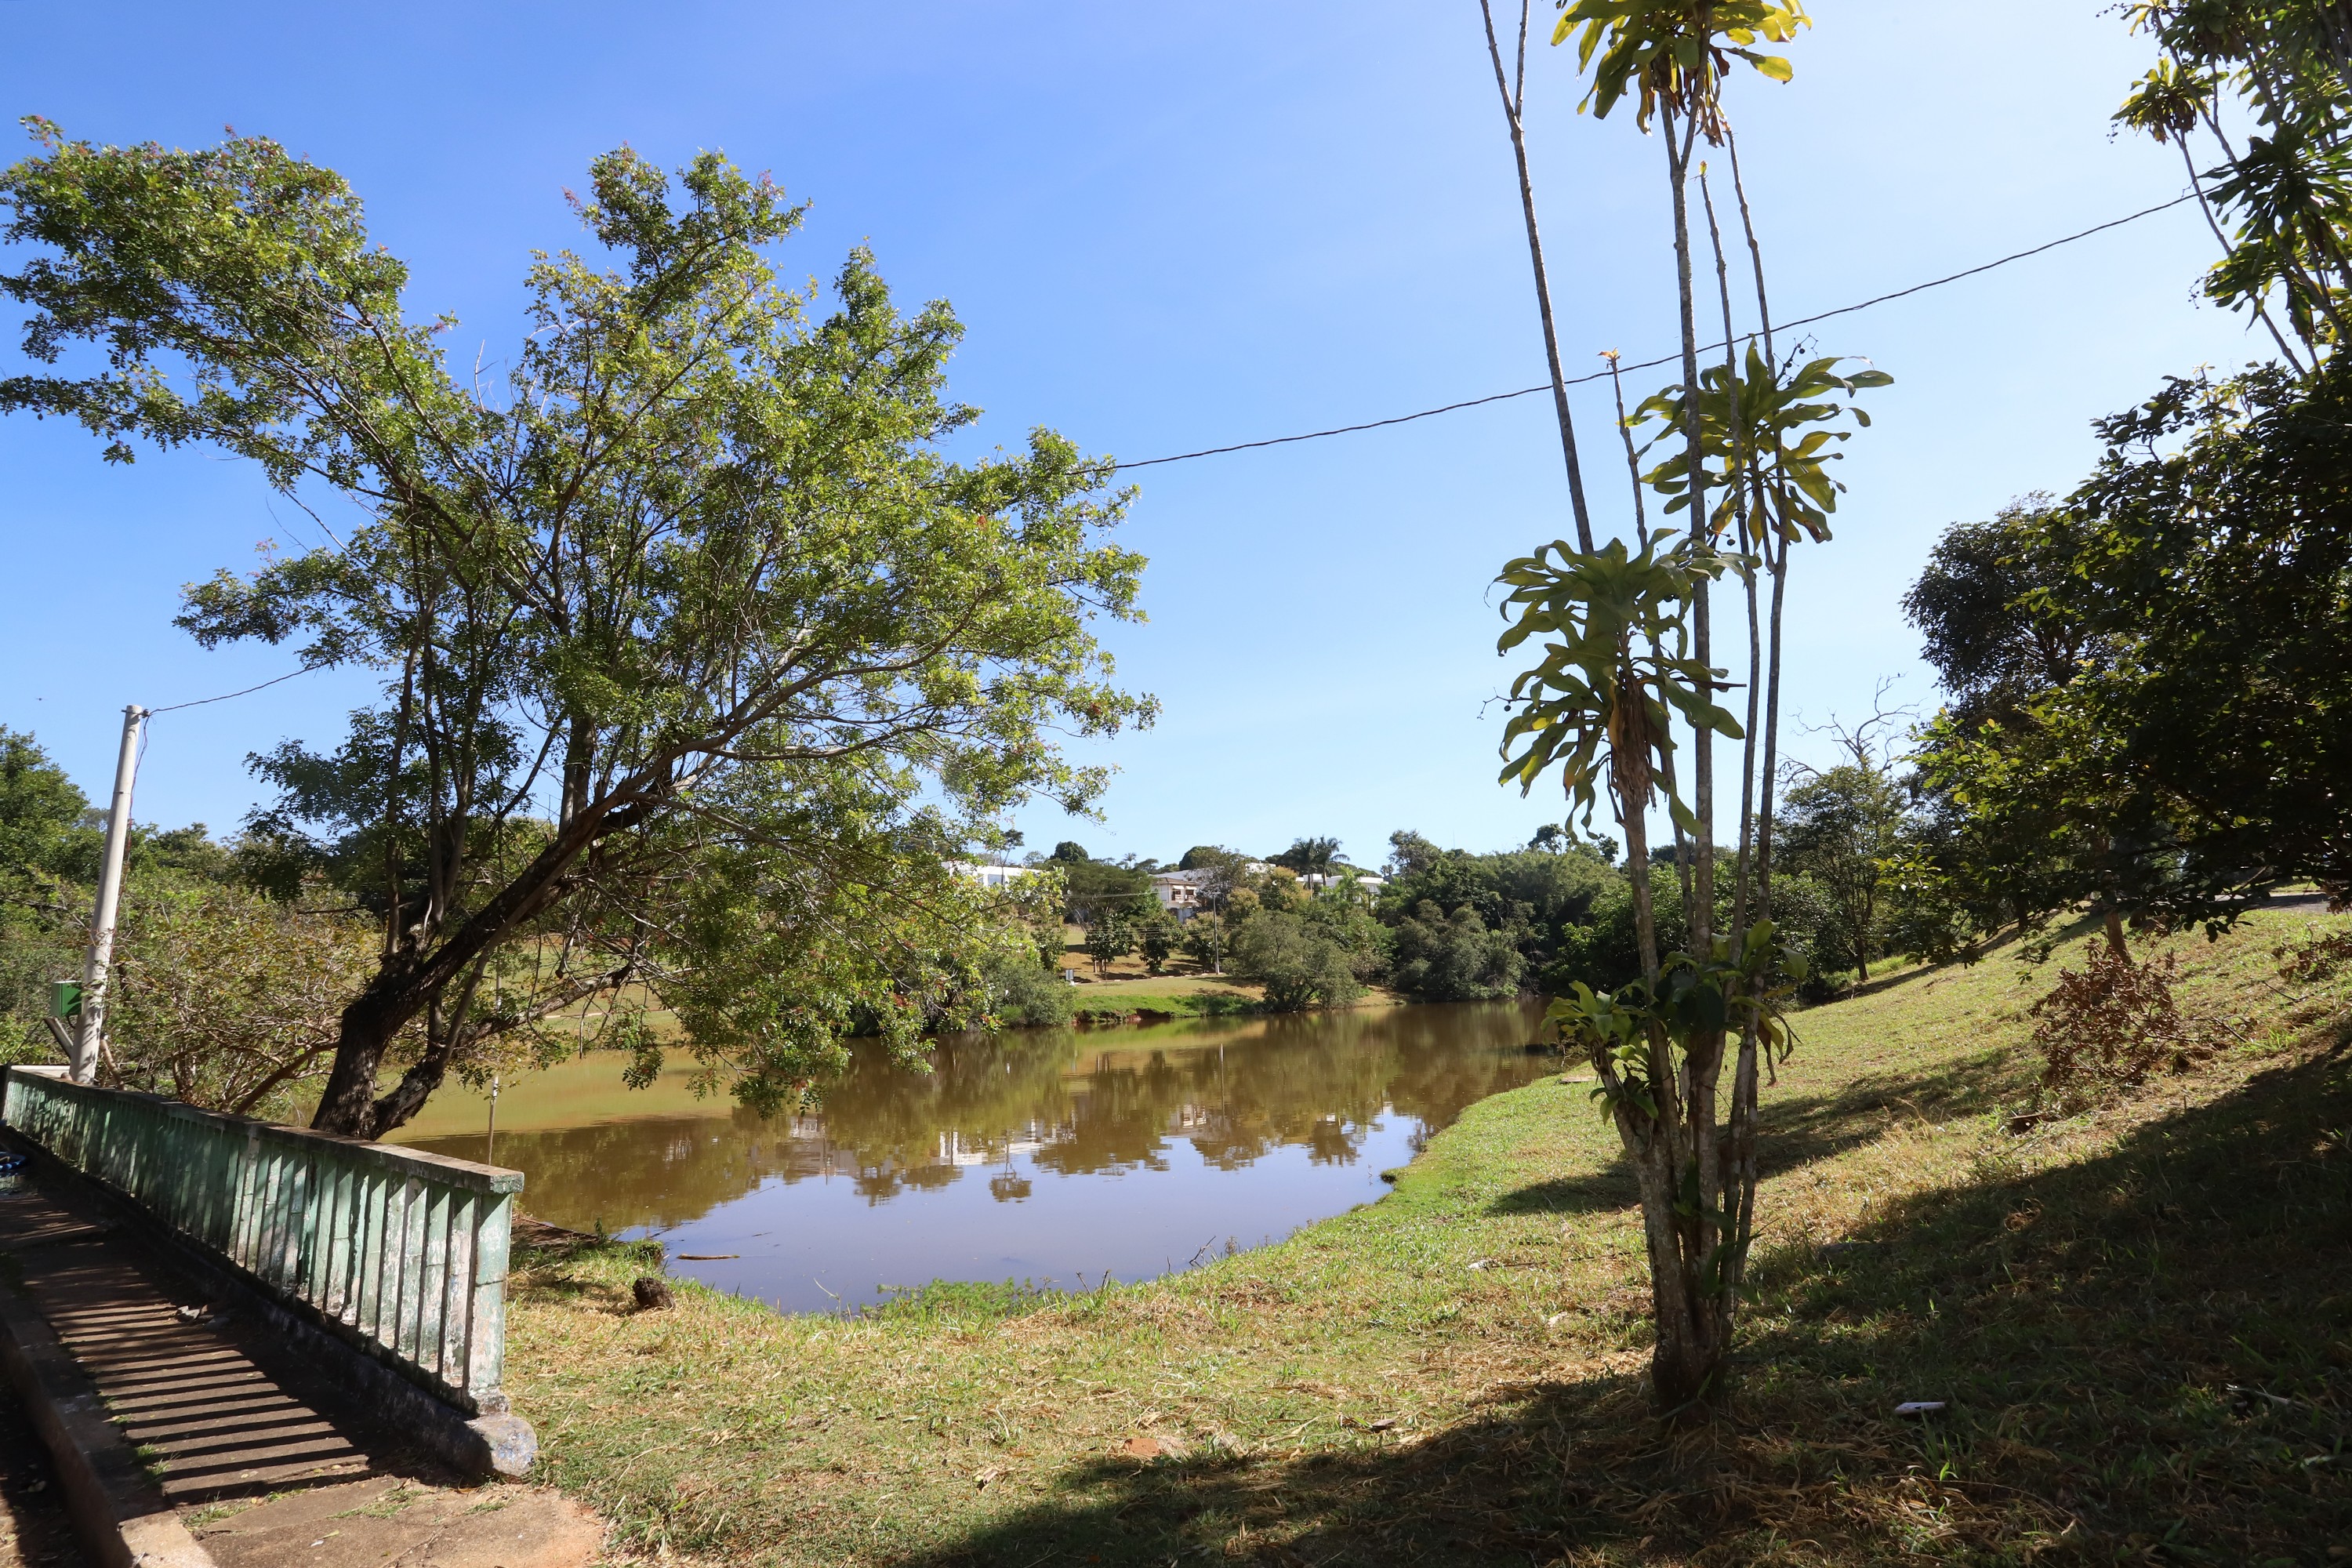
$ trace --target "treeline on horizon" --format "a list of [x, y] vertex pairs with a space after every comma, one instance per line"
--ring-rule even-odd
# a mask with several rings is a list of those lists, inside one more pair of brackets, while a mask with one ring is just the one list
[[[1139, 951], [1154, 973], [1179, 965], [1270, 984], [1269, 1004], [1279, 1010], [1345, 1004], [1371, 984], [1420, 1002], [1465, 1002], [1563, 994], [1579, 983], [1611, 991], [1641, 975], [1631, 884], [1613, 841], [1580, 837], [1571, 826], [1550, 824], [1520, 848], [1486, 852], [1444, 847], [1411, 829], [1391, 834], [1374, 888], [1355, 879], [1372, 869], [1344, 858], [1338, 839], [1307, 837], [1262, 858], [1214, 846], [1196, 846], [1169, 866], [1150, 858], [1097, 859], [1068, 840], [1027, 863], [1059, 876], [1066, 918], [1085, 928], [1089, 952], [1102, 962]], [[1854, 759], [1827, 770], [1793, 770], [1785, 812], [1784, 875], [1775, 886], [1786, 961], [1809, 999], [1824, 999], [1891, 952], [1927, 947], [1930, 935], [1874, 861], [1910, 819], [1911, 803], [1886, 754], [1864, 732]], [[1218, 871], [1202, 890], [1202, 910], [1181, 923], [1160, 909], [1150, 878], [1173, 869]], [[1679, 852], [1664, 846], [1651, 865], [1662, 942], [1681, 946]]]

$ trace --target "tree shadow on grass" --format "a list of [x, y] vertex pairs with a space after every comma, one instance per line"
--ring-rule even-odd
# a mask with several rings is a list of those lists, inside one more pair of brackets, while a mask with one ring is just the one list
[[[1933, 1122], [1994, 1110], [2018, 1084], [2011, 1055], [1989, 1051], [1979, 1058], [1942, 1071], [1899, 1077], [1871, 1077], [1822, 1095], [1779, 1094], [1768, 1099], [1759, 1110], [1759, 1145], [1766, 1175], [1780, 1174], [1835, 1155], [1877, 1138], [1900, 1118], [1914, 1118]], [[1604, 1171], [1555, 1178], [1515, 1189], [1494, 1199], [1485, 1212], [1496, 1215], [1544, 1213], [1566, 1215], [1624, 1210], [1638, 1203], [1637, 1184], [1620, 1155]]]
[[1340, 1445], [1305, 1454], [1240, 1455], [1213, 1449], [1183, 1459], [1142, 1461], [1109, 1457], [1062, 1473], [1048, 1494], [950, 1546], [907, 1561], [929, 1568], [1064, 1563], [1142, 1564], [1236, 1560], [1285, 1563], [1477, 1564], [1553, 1562], [1565, 1541], [1610, 1542], [1637, 1527], [1596, 1504], [1594, 1483], [1578, 1478], [1571, 1458], [1588, 1440], [1621, 1446], [1626, 1433], [1638, 1433], [1648, 1469], [1673, 1469], [1675, 1451], [1656, 1432], [1639, 1378], [1622, 1375], [1535, 1384], [1496, 1393], [1474, 1418], [1434, 1435], [1360, 1430]]
[[[1751, 1280], [1759, 1306], [1745, 1339], [1742, 1405], [1748, 1418], [1899, 1434], [1930, 1474], [1948, 1470], [1964, 1497], [2032, 1499], [2084, 1541], [2126, 1544], [2156, 1563], [2316, 1563], [2312, 1547], [2352, 1531], [2352, 1064], [2321, 1058], [2266, 1072], [2223, 1100], [2145, 1122], [2096, 1159], [2032, 1171], [2039, 1144], [2027, 1139], [1981, 1163], [1977, 1182], [1898, 1200], [1859, 1236], [1880, 1245], [1830, 1253], [1793, 1247], [1759, 1258]], [[1922, 1422], [1889, 1419], [1902, 1401], [1944, 1401], [1947, 1410]]]
[[1634, 1174], [1620, 1155], [1606, 1171], [1573, 1177], [1562, 1177], [1529, 1184], [1498, 1195], [1486, 1207], [1486, 1213], [1497, 1216], [1529, 1214], [1574, 1214], [1615, 1212], [1633, 1207], [1640, 1199]]
[[2022, 1086], [2015, 1052], [1989, 1049], [1968, 1060], [1940, 1070], [1903, 1075], [1871, 1075], [1822, 1093], [1767, 1092], [1759, 1109], [1759, 1147], [1767, 1177], [1834, 1156], [1877, 1138], [1900, 1121], [1914, 1120], [1929, 1125], [1993, 1110]]
[[[2316, 1563], [2323, 1543], [2352, 1536], [2352, 1063], [2338, 1058], [2270, 1072], [2221, 1101], [2147, 1122], [2103, 1157], [2034, 1173], [1997, 1157], [1971, 1184], [1901, 1200], [1864, 1234], [1879, 1247], [1832, 1255], [1793, 1247], [1759, 1259], [1731, 1415], [1709, 1427], [1670, 1438], [1649, 1415], [1632, 1354], [1560, 1366], [1558, 1379], [1498, 1389], [1466, 1421], [1426, 1437], [1360, 1428], [1319, 1453], [1202, 1454], [1146, 1464], [1109, 1458], [1056, 1477], [1050, 1492], [908, 1563], [929, 1568], [1236, 1560], [1307, 1564], [1867, 1564], [1896, 1560]], [[1895, 1415], [1909, 1399], [1947, 1403], [1924, 1420]]]

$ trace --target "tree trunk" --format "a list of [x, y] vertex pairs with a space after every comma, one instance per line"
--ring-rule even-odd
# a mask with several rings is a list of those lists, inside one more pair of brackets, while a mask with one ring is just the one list
[[2129, 963], [2130, 957], [2125, 926], [2115, 902], [2111, 898], [2101, 898], [2100, 909], [2104, 932], [2111, 948], [2118, 958]]
[[1580, 550], [1590, 554], [1595, 548], [1568, 395], [1532, 186], [1523, 124], [1524, 82], [1529, 3], [1523, 0], [1517, 47], [1516, 82], [1506, 73], [1493, 21], [1490, 0], [1480, 0], [1490, 55], [1512, 144], [1556, 410]]
[[[1749, 923], [1755, 792], [1763, 660], [1758, 596], [1753, 569], [1742, 572], [1749, 661], [1746, 721], [1741, 751], [1740, 787], [1731, 940], [1734, 956], [1742, 951]], [[1702, 168], [1700, 183], [1716, 271], [1724, 337], [1728, 425], [1726, 489], [1740, 521], [1738, 543], [1743, 552], [1761, 547], [1760, 515], [1742, 516], [1748, 500], [1747, 451], [1738, 346], [1728, 281], [1727, 261], [1709, 183]]]
[[572, 865], [599, 839], [635, 826], [646, 807], [614, 794], [579, 811], [529, 865], [428, 952], [402, 952], [386, 963], [368, 987], [343, 1010], [333, 1068], [311, 1126], [318, 1131], [359, 1138], [376, 1139], [412, 1117], [441, 1079], [446, 1058], [429, 1049], [394, 1090], [379, 1099], [375, 1090], [386, 1049], [404, 1027], [436, 1004], [447, 987], [515, 929], [537, 917], [556, 901]]
[[[1663, 109], [1662, 132], [1669, 162], [1682, 342], [1685, 441], [1688, 454], [1688, 491], [1693, 541], [1704, 544], [1709, 538], [1696, 324], [1695, 289], [1687, 205], [1686, 177], [1696, 122], [1693, 119], [1678, 143], [1670, 100]], [[1714, 899], [1713, 836], [1713, 731], [1702, 725], [1695, 731], [1692, 810], [1696, 825], [1689, 922], [1691, 951], [1704, 957], [1713, 939]], [[1695, 584], [1693, 604], [1694, 654], [1702, 667], [1712, 669], [1709, 582], [1703, 574]]]
[[[1759, 513], [1769, 531], [1759, 537], [1759, 546], [1773, 581], [1769, 616], [1767, 686], [1756, 841], [1757, 916], [1769, 919], [1778, 732], [1781, 673], [1783, 616], [1790, 542], [1782, 531], [1782, 509], [1769, 508], [1759, 451], [1752, 483]], [[1736, 132], [1727, 125], [1724, 134], [1745, 237], [1750, 253], [1765, 362], [1777, 377], [1778, 364], [1764, 266], [1738, 159]]]

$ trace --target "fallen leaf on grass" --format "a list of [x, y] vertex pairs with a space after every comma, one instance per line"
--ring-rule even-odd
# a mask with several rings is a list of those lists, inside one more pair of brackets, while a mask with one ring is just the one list
[[1003, 1477], [1007, 1472], [1003, 1467], [989, 1467], [976, 1473], [973, 1479], [977, 1488], [983, 1490], [991, 1484]]
[[1121, 1456], [1142, 1460], [1150, 1460], [1163, 1458], [1174, 1459], [1185, 1457], [1185, 1446], [1177, 1439], [1160, 1436], [1137, 1436], [1126, 1440], [1117, 1450]]

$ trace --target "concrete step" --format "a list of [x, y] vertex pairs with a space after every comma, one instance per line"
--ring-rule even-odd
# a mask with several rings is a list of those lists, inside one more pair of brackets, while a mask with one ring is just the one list
[[52, 1453], [86, 1557], [100, 1568], [584, 1568], [598, 1553], [604, 1529], [593, 1514], [545, 1487], [462, 1483], [378, 1426], [354, 1401], [337, 1397], [337, 1368], [299, 1364], [263, 1329], [194, 1296], [164, 1263], [58, 1183], [21, 1173], [0, 1177], [0, 1315], [11, 1375]]

